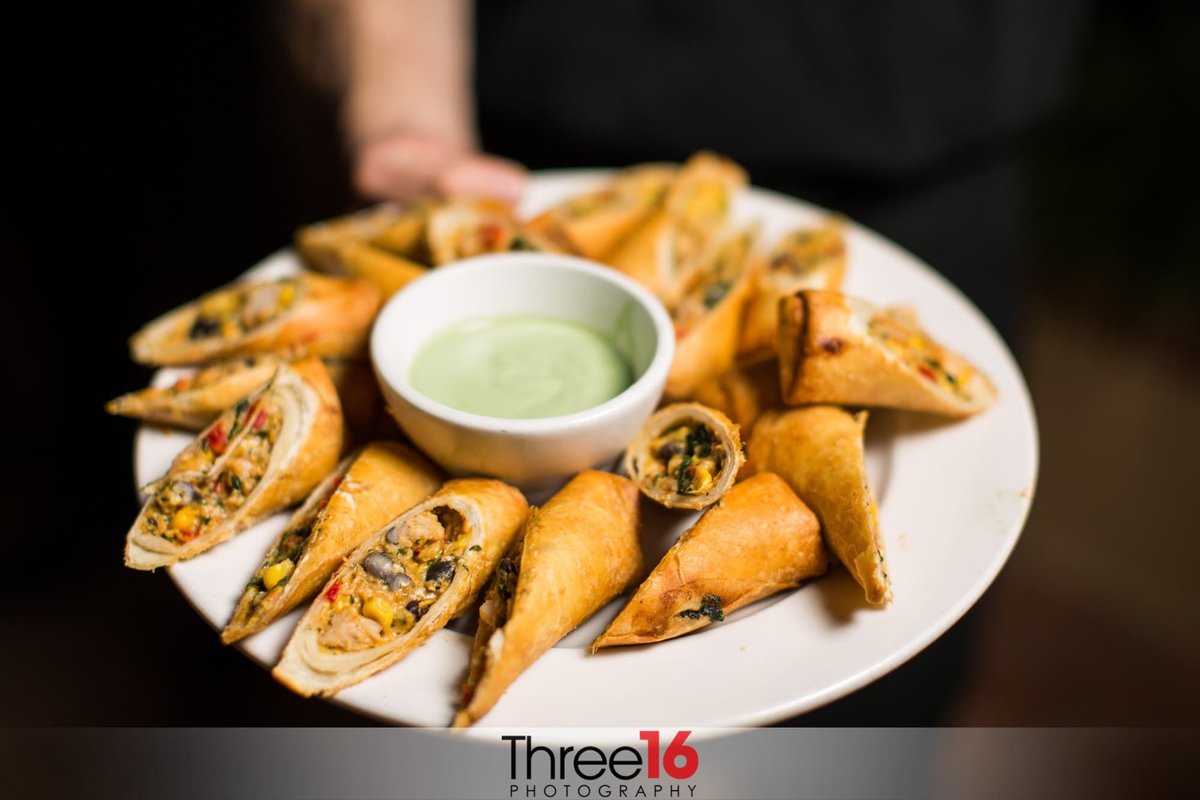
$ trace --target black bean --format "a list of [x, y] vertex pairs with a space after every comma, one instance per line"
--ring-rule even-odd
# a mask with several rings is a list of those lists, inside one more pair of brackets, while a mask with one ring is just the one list
[[398, 571], [388, 579], [388, 587], [390, 591], [395, 592], [412, 584], [412, 579], [402, 571]]
[[453, 578], [456, 570], [453, 562], [448, 560], [439, 560], [430, 565], [425, 574], [425, 582], [444, 582], [449, 583]]
[[382, 552], [377, 551], [371, 553], [363, 559], [362, 564], [364, 570], [373, 576], [386, 582], [392, 577], [395, 571], [395, 564], [389, 556]]
[[663, 444], [659, 449], [657, 454], [659, 459], [665, 461], [669, 461], [674, 455], [683, 455], [686, 451], [686, 446], [684, 442], [679, 440], [672, 440]]
[[387, 542], [394, 545], [399, 543], [400, 539], [400, 535], [397, 529], [393, 526], [388, 529], [385, 536]]
[[515, 574], [517, 571], [514, 561], [509, 557], [502, 558], [497, 567], [500, 572]]
[[428, 610], [428, 606], [424, 607], [420, 606], [419, 601], [413, 600], [405, 605], [405, 609], [414, 617], [414, 621], [419, 620]]
[[221, 325], [219, 321], [210, 317], [198, 316], [194, 321], [189, 331], [189, 338], [194, 339], [209, 337], [219, 332]]

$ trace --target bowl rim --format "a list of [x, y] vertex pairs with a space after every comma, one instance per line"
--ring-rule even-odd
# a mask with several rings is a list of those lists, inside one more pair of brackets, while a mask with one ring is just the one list
[[[662, 394], [674, 355], [675, 347], [674, 325], [662, 302], [642, 285], [611, 267], [574, 255], [532, 252], [506, 252], [480, 255], [438, 266], [396, 292], [380, 309], [370, 335], [369, 356], [379, 382], [420, 411], [461, 428], [482, 432], [528, 434], [556, 433], [612, 417], [644, 400], [648, 394]], [[615, 396], [593, 407], [568, 414], [536, 418], [495, 417], [459, 410], [429, 397], [412, 386], [407, 375], [397, 376], [385, 371], [380, 357], [386, 320], [401, 304], [415, 302], [413, 298], [441, 281], [468, 279], [471, 272], [510, 270], [518, 272], [547, 266], [567, 270], [615, 286], [639, 305], [650, 316], [657, 338], [653, 358], [636, 380]], [[430, 333], [430, 339], [443, 329]], [[501, 307], [495, 314], [505, 313]]]

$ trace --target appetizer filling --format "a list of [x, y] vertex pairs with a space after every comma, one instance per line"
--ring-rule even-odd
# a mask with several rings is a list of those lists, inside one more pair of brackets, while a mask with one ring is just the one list
[[696, 269], [684, 282], [682, 296], [672, 310], [677, 338], [682, 338], [729, 294], [740, 273], [752, 241], [751, 236], [743, 235], [734, 237], [720, 247], [711, 259], [707, 259], [700, 269]]
[[277, 547], [269, 553], [263, 563], [247, 585], [245, 594], [249, 596], [248, 616], [266, 601], [282, 592], [308, 546], [315, 522], [341, 484], [343, 476], [339, 476], [328, 482], [318, 502], [312, 504], [303, 517], [281, 535]]
[[[481, 620], [489, 623], [493, 631], [492, 637], [506, 625], [512, 611], [520, 567], [520, 556], [519, 551], [516, 557], [503, 557], [497, 565], [492, 586], [479, 610]], [[485, 663], [491, 650], [491, 646], [474, 649], [468, 671], [468, 678], [463, 687], [462, 703], [464, 706], [470, 703], [479, 679], [485, 671]]]
[[772, 273], [785, 273], [800, 276], [819, 268], [830, 260], [843, 256], [845, 249], [845, 241], [835, 227], [826, 227], [815, 229], [801, 229], [790, 234], [776, 247], [776, 251], [770, 261], [769, 268]]
[[725, 448], [711, 429], [702, 423], [679, 424], [651, 442], [651, 458], [645, 470], [646, 477], [658, 491], [675, 493], [683, 495], [700, 495], [710, 490], [725, 463], [726, 457]]
[[251, 369], [268, 360], [273, 363], [277, 360], [273, 357], [249, 356], [243, 358], [224, 361], [201, 369], [192, 375], [180, 378], [164, 391], [168, 394], [174, 395], [187, 391], [212, 385], [230, 376], [245, 370]]
[[285, 278], [277, 281], [223, 290], [212, 294], [200, 300], [196, 315], [189, 330], [189, 338], [194, 340], [211, 338], [234, 339], [255, 328], [274, 320], [294, 305], [298, 294], [298, 284], [294, 278]]
[[457, 511], [444, 506], [416, 514], [389, 529], [376, 545], [345, 574], [327, 587], [323, 597], [328, 601], [322, 620], [318, 624], [318, 641], [321, 646], [334, 650], [353, 651], [377, 645], [405, 634], [421, 619], [448, 588], [461, 564], [468, 540], [464, 517]]
[[868, 323], [868, 332], [903, 364], [943, 390], [969, 400], [971, 394], [965, 389], [972, 376], [971, 368], [929, 338], [924, 332], [895, 315], [884, 311], [873, 316]]
[[177, 543], [186, 543], [204, 534], [230, 513], [241, 507], [263, 477], [282, 424], [282, 416], [278, 409], [264, 397], [252, 402], [243, 399], [232, 411], [225, 414], [194, 444], [178, 458], [174, 473], [161, 485], [148, 505], [142, 522], [144, 532]]
[[698, 620], [702, 617], [707, 617], [713, 622], [720, 622], [725, 620], [720, 596], [715, 594], [708, 594], [703, 596], [699, 609], [686, 609], [679, 612], [678, 616], [693, 620]]

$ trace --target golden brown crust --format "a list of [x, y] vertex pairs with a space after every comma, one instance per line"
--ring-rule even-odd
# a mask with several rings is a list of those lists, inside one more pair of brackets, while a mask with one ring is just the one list
[[[269, 385], [260, 390], [262, 395], [269, 394], [280, 407], [283, 418], [283, 429], [274, 445], [264, 474], [243, 504], [210, 530], [186, 543], [178, 544], [141, 532], [141, 525], [150, 501], [146, 503], [127, 536], [124, 562], [131, 568], [149, 570], [191, 558], [230, 538], [270, 515], [300, 500], [310, 492], [336, 465], [343, 444], [343, 423], [338, 396], [327, 371], [319, 358], [309, 357], [291, 364], [282, 364]], [[164, 480], [179, 472], [182, 458], [207, 435], [203, 433], [173, 463]], [[232, 409], [216, 423], [224, 424], [236, 415]]]
[[734, 486], [717, 505], [710, 507], [661, 560], [620, 613], [592, 644], [592, 652], [602, 647], [656, 642], [673, 638], [705, 626], [750, 603], [825, 573], [828, 565], [816, 517], [778, 475], [764, 472]]
[[345, 274], [347, 270], [340, 251], [341, 245], [348, 241], [368, 242], [381, 236], [399, 221], [412, 213], [394, 204], [381, 204], [354, 213], [304, 226], [296, 231], [294, 242], [297, 252], [306, 265], [313, 269], [337, 275]]
[[[488, 624], [482, 611], [467, 685], [473, 688], [467, 701], [452, 723], [456, 728], [471, 725], [489, 711], [523, 671], [564, 636], [625, 589], [643, 569], [638, 536], [639, 515], [637, 491], [631, 482], [613, 474], [589, 470], [577, 475], [529, 519], [512, 557], [520, 562], [510, 614], [499, 629]], [[504, 601], [498, 595], [499, 580], [493, 580], [484, 606]]]
[[764, 411], [782, 406], [779, 382], [779, 363], [773, 359], [744, 366], [736, 366], [721, 375], [698, 386], [692, 393], [693, 399], [701, 404], [720, 411], [728, 417], [742, 430], [751, 431], [754, 424]]
[[267, 382], [275, 373], [283, 359], [271, 353], [214, 363], [210, 368], [212, 377], [208, 379], [203, 369], [180, 387], [147, 388], [125, 394], [109, 402], [105, 407], [108, 413], [191, 430], [198, 430], [207, 426], [225, 410]]
[[814, 229], [801, 229], [785, 235], [766, 258], [764, 267], [757, 277], [751, 298], [746, 307], [737, 352], [739, 361], [749, 363], [776, 356], [779, 322], [779, 301], [803, 289], [839, 290], [844, 277], [846, 261], [846, 246], [842, 231], [843, 224], [840, 218], [835, 218]]
[[[298, 356], [311, 355], [348, 357], [364, 355], [370, 326], [379, 307], [380, 295], [376, 287], [366, 280], [329, 277], [308, 273], [293, 277], [300, 295], [293, 306], [282, 312], [278, 317], [234, 338], [208, 337], [193, 340], [188, 336], [203, 298], [184, 305], [147, 324], [130, 339], [131, 356], [140, 363], [161, 366], [205, 363], [218, 359], [269, 352]], [[206, 296], [228, 291], [242, 284], [232, 284]]]
[[[256, 603], [253, 588], [244, 593], [221, 636], [223, 642], [231, 643], [257, 632], [315, 594], [327, 581], [344, 557], [382, 526], [436, 491], [443, 481], [441, 473], [415, 450], [397, 442], [374, 442], [364, 448], [318, 486], [267, 549], [267, 557], [255, 575], [260, 577], [286, 533], [314, 511], [313, 505], [328, 497], [323, 506], [316, 509], [304, 550], [285, 584]], [[331, 480], [340, 480], [330, 495], [325, 483]]]
[[[272, 674], [279, 681], [301, 695], [329, 695], [363, 680], [402, 659], [471, 605], [522, 526], [530, 510], [525, 498], [516, 488], [492, 479], [467, 478], [448, 481], [438, 492], [385, 525], [364, 540], [329, 580], [299, 623]], [[329, 610], [328, 588], [343, 580], [365, 555], [385, 537], [389, 528], [408, 518], [444, 506], [459, 512], [465, 520], [468, 542], [453, 578], [441, 596], [407, 632], [379, 645], [351, 652], [331, 652], [318, 644], [317, 621]]]
[[815, 512], [828, 546], [864, 590], [869, 603], [887, 603], [892, 597], [886, 569], [883, 544], [878, 532], [877, 511], [868, 485], [863, 440], [867, 412], [852, 414], [833, 406], [813, 406], [784, 412], [767, 412], [755, 425], [748, 448], [749, 466], [756, 472], [774, 472], [784, 479], [795, 493]]
[[[655, 502], [670, 508], [700, 509], [715, 503], [734, 483], [744, 459], [739, 429], [731, 420], [718, 410], [696, 403], [676, 403], [659, 409], [645, 423], [626, 450], [622, 467], [644, 495]], [[724, 462], [718, 473], [714, 475], [711, 488], [699, 494], [684, 494], [664, 491], [655, 487], [650, 463], [656, 456], [653, 450], [652, 442], [680, 424], [703, 424], [712, 431], [723, 448]]]
[[995, 399], [995, 390], [987, 377], [963, 358], [939, 346], [940, 360], [971, 377], [960, 384], [965, 396], [943, 388], [888, 350], [869, 330], [871, 320], [880, 314], [901, 322], [932, 343], [915, 325], [911, 313], [893, 309], [879, 309], [864, 301], [837, 293], [805, 290], [784, 299], [780, 304], [779, 347], [782, 391], [785, 402], [791, 405], [819, 403], [892, 407], [958, 417], [973, 415], [989, 406]]

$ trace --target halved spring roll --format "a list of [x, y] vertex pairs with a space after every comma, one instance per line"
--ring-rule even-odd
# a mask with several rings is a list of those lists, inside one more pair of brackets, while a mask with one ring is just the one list
[[485, 199], [454, 199], [435, 204], [429, 211], [426, 234], [429, 252], [435, 266], [486, 253], [503, 252], [510, 249], [517, 234], [517, 227], [510, 207], [498, 201]]
[[886, 567], [884, 544], [879, 534], [877, 509], [868, 484], [863, 438], [867, 412], [853, 414], [832, 406], [812, 406], [783, 412], [767, 412], [755, 425], [748, 448], [749, 467], [758, 472], [773, 472], [783, 478], [797, 495], [815, 512], [828, 547], [863, 588], [868, 602], [878, 605], [890, 601], [892, 594]]
[[995, 399], [995, 389], [987, 377], [967, 360], [940, 345], [921, 329], [912, 313], [904, 309], [876, 307], [865, 301], [833, 292], [802, 291], [781, 301], [779, 342], [781, 387], [786, 404], [824, 403], [892, 407], [958, 417], [973, 415], [989, 406]]
[[435, 494], [389, 522], [362, 542], [337, 570], [301, 620], [272, 675], [299, 695], [328, 695], [359, 682], [403, 658], [470, 606], [526, 519], [529, 508], [520, 491], [494, 479], [457, 479], [448, 482]]
[[645, 164], [622, 170], [604, 187], [571, 198], [547, 210], [524, 225], [524, 234], [545, 239], [558, 244], [564, 249], [591, 259], [602, 260], [609, 253], [659, 206], [678, 167], [664, 164]]
[[331, 274], [365, 279], [375, 285], [384, 300], [426, 272], [430, 261], [424, 241], [425, 209], [420, 203], [406, 208], [385, 204], [331, 220], [304, 226], [295, 233], [295, 245], [300, 257], [310, 268]]
[[412, 218], [412, 210], [395, 204], [385, 203], [339, 217], [306, 225], [296, 230], [295, 243], [298, 254], [311, 269], [334, 274], [346, 274], [345, 265], [341, 258], [340, 246], [347, 241], [370, 242], [380, 237], [403, 220]]
[[747, 184], [747, 174], [734, 162], [708, 152], [699, 152], [691, 157], [679, 170], [672, 180], [662, 205], [624, 239], [605, 259], [607, 263], [633, 278], [661, 296], [674, 284], [683, 270], [704, 252], [725, 223], [736, 194]]
[[777, 361], [773, 360], [761, 361], [745, 366], [736, 366], [715, 378], [700, 385], [691, 393], [695, 401], [724, 413], [742, 430], [750, 431], [759, 417], [764, 411], [782, 406], [779, 382], [779, 367]]
[[384, 524], [435, 492], [442, 482], [440, 472], [413, 449], [396, 442], [375, 442], [343, 460], [311, 493], [273, 542], [246, 588], [221, 636], [227, 644], [257, 632], [301, 603], [311, 598], [327, 581], [344, 557]]
[[269, 352], [291, 355], [352, 356], [364, 354], [368, 331], [380, 304], [380, 292], [368, 281], [321, 276], [308, 273], [271, 280], [236, 283], [217, 290], [180, 307], [147, 324], [130, 339], [132, 357], [141, 364], [174, 365], [203, 363], [225, 358]]
[[710, 507], [667, 553], [641, 585], [628, 604], [592, 644], [592, 651], [603, 647], [664, 641], [723, 620], [726, 614], [779, 591], [793, 588], [828, 571], [828, 565], [816, 517], [777, 474], [761, 473], [734, 486], [716, 506]]
[[338, 397], [324, 365], [313, 356], [290, 365], [281, 364], [272, 381], [228, 410], [175, 458], [167, 474], [149, 487], [151, 495], [126, 537], [125, 565], [137, 569], [152, 569], [193, 557], [305, 497], [336, 466], [343, 439], [343, 425]]
[[738, 427], [719, 411], [696, 403], [679, 403], [664, 407], [650, 417], [626, 450], [623, 466], [640, 491], [650, 499], [669, 508], [701, 509], [714, 503], [733, 485], [744, 459]]
[[665, 388], [668, 397], [679, 399], [688, 398], [696, 387], [733, 367], [745, 304], [749, 298], [758, 265], [753, 261], [751, 253], [758, 229], [751, 226], [736, 232], [720, 241], [679, 280], [668, 302], [677, 338], [675, 354]]
[[843, 225], [841, 219], [833, 219], [816, 228], [802, 228], [785, 235], [768, 255], [764, 268], [757, 276], [751, 298], [745, 312], [738, 348], [738, 360], [750, 362], [771, 358], [776, 355], [780, 300], [803, 289], [839, 290], [844, 276], [846, 260], [846, 244], [842, 231]]
[[541, 508], [534, 511], [517, 541], [499, 565], [482, 604], [468, 673], [463, 690], [463, 705], [453, 721], [455, 727], [470, 726], [488, 712], [524, 670], [573, 629], [623, 591], [643, 568], [638, 536], [639, 513], [637, 491], [630, 481], [614, 474], [588, 470], [576, 476]]

